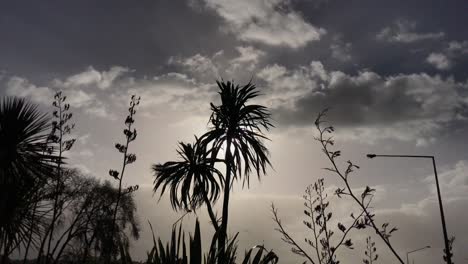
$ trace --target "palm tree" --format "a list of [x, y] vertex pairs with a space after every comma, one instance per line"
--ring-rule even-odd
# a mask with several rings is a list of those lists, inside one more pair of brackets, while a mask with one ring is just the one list
[[222, 215], [222, 219], [219, 238], [219, 249], [223, 251], [225, 247], [227, 234], [229, 196], [233, 180], [243, 178], [243, 187], [246, 182], [249, 187], [250, 174], [254, 169], [258, 178], [265, 173], [267, 166], [271, 166], [269, 159], [269, 151], [263, 143], [263, 139], [268, 139], [263, 132], [274, 126], [270, 123], [271, 114], [265, 106], [253, 104], [248, 104], [249, 100], [256, 98], [259, 94], [255, 86], [250, 82], [243, 86], [236, 85], [232, 82], [217, 81], [221, 103], [220, 105], [211, 104], [212, 113], [210, 119], [211, 126], [209, 131], [202, 136], [200, 140], [202, 145], [207, 147], [211, 146], [213, 157], [216, 157], [223, 147], [225, 151], [224, 158], [226, 169], [224, 181], [224, 191]]
[[179, 143], [179, 149], [177, 151], [181, 159], [180, 161], [172, 161], [161, 164], [153, 165], [152, 169], [155, 173], [154, 188], [155, 193], [161, 188], [161, 197], [164, 193], [167, 187], [170, 189], [170, 198], [171, 204], [174, 210], [178, 210], [182, 209], [188, 212], [192, 210], [196, 210], [204, 204], [206, 204], [208, 212], [215, 230], [218, 230], [218, 225], [216, 217], [212, 209], [212, 204], [218, 199], [223, 182], [223, 175], [213, 165], [217, 160], [210, 158], [211, 150], [207, 150], [205, 146], [201, 145], [197, 138], [194, 144]]
[[45, 114], [40, 113], [35, 105], [28, 103], [23, 99], [5, 97], [0, 103], [0, 211], [2, 215], [0, 219], [0, 247], [3, 251], [3, 257], [2, 262], [6, 261], [7, 255], [28, 238], [28, 231], [41, 221], [35, 221], [37, 211], [33, 209], [36, 202], [35, 194], [45, 183], [53, 169], [52, 161], [57, 159], [48, 149], [47, 142], [49, 126], [49, 120]]

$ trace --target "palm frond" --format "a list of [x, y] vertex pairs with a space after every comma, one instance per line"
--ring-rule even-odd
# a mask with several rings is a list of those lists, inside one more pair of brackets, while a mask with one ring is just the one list
[[179, 143], [178, 153], [180, 157], [180, 161], [172, 161], [161, 164], [153, 165], [152, 169], [155, 175], [153, 192], [161, 191], [160, 196], [162, 196], [168, 188], [169, 189], [171, 204], [175, 210], [181, 209], [188, 210], [197, 209], [207, 200], [213, 204], [219, 197], [221, 188], [223, 185], [223, 179], [222, 175], [213, 165], [214, 161], [211, 157], [211, 151], [207, 151], [205, 147], [197, 141], [193, 144]]
[[232, 82], [218, 82], [219, 92], [221, 99], [221, 104], [217, 105], [211, 104], [212, 113], [210, 117], [210, 122], [211, 126], [210, 130], [201, 137], [201, 142], [206, 146], [211, 146], [217, 154], [227, 141], [231, 142], [232, 146], [231, 161], [224, 161], [229, 163], [235, 178], [243, 177], [243, 183], [249, 185], [249, 175], [254, 170], [258, 177], [265, 173], [266, 167], [271, 166], [269, 158], [269, 152], [262, 141], [268, 139], [263, 133], [273, 127], [271, 121], [271, 114], [265, 106], [253, 104], [248, 104], [249, 100], [256, 98], [259, 94], [254, 84], [250, 83], [243, 86], [236, 85]]
[[43, 231], [42, 224], [44, 214], [39, 210], [34, 209], [37, 203], [39, 189], [46, 183], [47, 178], [52, 176], [54, 168], [53, 162], [58, 160], [48, 146], [48, 131], [50, 127], [49, 120], [46, 115], [41, 113], [36, 106], [27, 102], [23, 99], [11, 97], [1, 99], [0, 106], [0, 211], [2, 215], [0, 219], [0, 235], [2, 242], [13, 249], [26, 240], [30, 229], [37, 234]]

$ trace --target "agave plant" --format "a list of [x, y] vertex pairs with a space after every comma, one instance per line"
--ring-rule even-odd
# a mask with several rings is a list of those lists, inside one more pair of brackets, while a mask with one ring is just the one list
[[[223, 252], [226, 257], [225, 264], [235, 264], [237, 256], [237, 233], [233, 238], [229, 239], [226, 248], [224, 252], [218, 249], [217, 244], [217, 231], [213, 236], [209, 251], [208, 253], [204, 255], [202, 249], [200, 226], [197, 219], [195, 226], [194, 236], [190, 236], [188, 246], [186, 243], [185, 234], [182, 230], [182, 225], [173, 228], [170, 241], [165, 246], [160, 239], [156, 240], [153, 231], [153, 248], [148, 254], [146, 264], [218, 264], [219, 255]], [[246, 251], [243, 260], [239, 263], [246, 264], [274, 264], [278, 263], [278, 257], [274, 252], [266, 250], [263, 246], [257, 246]], [[153, 230], [151, 224], [150, 225], [152, 232]], [[187, 251], [188, 248], [191, 250]]]

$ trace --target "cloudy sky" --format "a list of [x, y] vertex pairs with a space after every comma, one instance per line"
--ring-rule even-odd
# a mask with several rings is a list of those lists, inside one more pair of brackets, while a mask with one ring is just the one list
[[[313, 123], [318, 112], [325, 107], [332, 107], [329, 118], [337, 129], [336, 138], [338, 146], [343, 152], [343, 163], [350, 158], [362, 167], [352, 178], [352, 186], [357, 189], [369, 184], [377, 189], [374, 206], [380, 222], [389, 221], [400, 229], [391, 240], [404, 258], [407, 251], [430, 245], [431, 249], [412, 254], [416, 263], [441, 263], [443, 240], [432, 169], [430, 160], [386, 159], [366, 160], [365, 153], [436, 155], [449, 234], [455, 235], [455, 263], [468, 262], [466, 223], [468, 219], [468, 154], [466, 150], [468, 127], [468, 43], [466, 0], [441, 1], [415, 0], [411, 1], [281, 0], [145, 0], [137, 1], [103, 0], [75, 1], [3, 1], [0, 6], [0, 95], [27, 97], [49, 112], [54, 91], [63, 90], [72, 108], [78, 141], [70, 155], [70, 163], [95, 177], [107, 179], [107, 171], [119, 165], [120, 157], [112, 146], [123, 139], [121, 132], [129, 98], [133, 93], [142, 96], [136, 119], [139, 136], [130, 149], [139, 157], [126, 176], [128, 185], [139, 184], [140, 188], [136, 196], [144, 235], [133, 246], [135, 258], [143, 258], [152, 245], [147, 220], [153, 222], [157, 235], [167, 240], [172, 223], [182, 215], [172, 212], [166, 198], [152, 197], [151, 165], [176, 158], [177, 141], [189, 141], [206, 131], [209, 114], [209, 103], [217, 101], [215, 80], [223, 78], [243, 84], [251, 79], [264, 95], [257, 100], [271, 109], [276, 127], [268, 135], [272, 141], [268, 143], [274, 168], [259, 182], [253, 181], [250, 189], [235, 188], [231, 208], [230, 233], [240, 232], [240, 248], [248, 248], [260, 243], [275, 250], [283, 263], [298, 263], [299, 259], [291, 253], [274, 229], [269, 208], [271, 201], [276, 204], [285, 226], [302, 242], [306, 230], [302, 223], [302, 194], [306, 186], [323, 176], [329, 189], [340, 184], [336, 176], [320, 169], [328, 165], [315, 140]], [[355, 251], [342, 250], [343, 263], [361, 263], [366, 233], [354, 232]], [[333, 200], [337, 218], [346, 219], [350, 209], [343, 200]], [[386, 248], [378, 241], [381, 263], [395, 263]], [[207, 240], [210, 229], [205, 212], [199, 211]], [[195, 214], [184, 219], [187, 230], [191, 230]]]

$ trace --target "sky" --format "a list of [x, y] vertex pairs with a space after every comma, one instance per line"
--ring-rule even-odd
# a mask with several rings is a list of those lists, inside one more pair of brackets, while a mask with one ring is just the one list
[[[138, 156], [125, 177], [126, 185], [140, 185], [136, 197], [143, 236], [131, 246], [134, 258], [142, 260], [153, 245], [147, 222], [152, 222], [157, 236], [167, 241], [172, 224], [183, 214], [171, 210], [167, 197], [152, 193], [151, 165], [177, 159], [176, 149], [179, 141], [190, 142], [207, 130], [211, 102], [218, 103], [216, 80], [233, 80], [240, 85], [252, 80], [262, 94], [256, 101], [270, 108], [275, 128], [267, 133], [273, 168], [259, 181], [253, 179], [249, 189], [236, 184], [232, 197], [229, 233], [239, 232], [240, 252], [261, 243], [279, 255], [281, 263], [299, 263], [300, 259], [284, 244], [271, 219], [270, 204], [274, 202], [286, 228], [301, 242], [307, 234], [303, 221], [302, 195], [306, 186], [323, 177], [330, 193], [341, 183], [336, 176], [322, 169], [329, 166], [317, 142], [314, 122], [318, 112], [327, 107], [331, 108], [328, 119], [336, 128], [336, 147], [342, 150], [342, 166], [350, 159], [361, 167], [351, 178], [352, 187], [358, 189], [369, 185], [377, 190], [373, 203], [378, 223], [389, 222], [400, 229], [390, 238], [403, 259], [407, 252], [429, 245], [430, 249], [410, 254], [415, 263], [441, 263], [443, 239], [431, 160], [399, 159], [366, 159], [365, 153], [435, 155], [449, 234], [455, 236], [454, 261], [461, 264], [468, 261], [466, 224], [468, 220], [468, 154], [466, 150], [468, 127], [468, 41], [466, 1], [458, 0], [445, 1], [425, 0], [402, 1], [290, 0], [141, 0], [20, 1], [0, 2], [0, 95], [25, 97], [49, 112], [54, 92], [60, 90], [66, 95], [74, 115], [76, 144], [69, 156], [69, 163], [86, 173], [103, 180], [109, 179], [108, 170], [119, 166], [121, 158], [113, 146], [123, 140], [122, 130], [130, 95], [142, 96], [135, 123], [139, 135], [129, 149]], [[364, 256], [365, 238], [370, 232], [353, 232], [355, 250], [342, 249], [343, 263], [361, 263]], [[209, 239], [211, 230], [204, 210], [184, 217], [184, 228], [190, 232], [196, 217], [200, 218], [205, 240]], [[348, 221], [353, 207], [345, 201], [332, 197], [335, 220]], [[381, 264], [396, 262], [375, 235]]]

